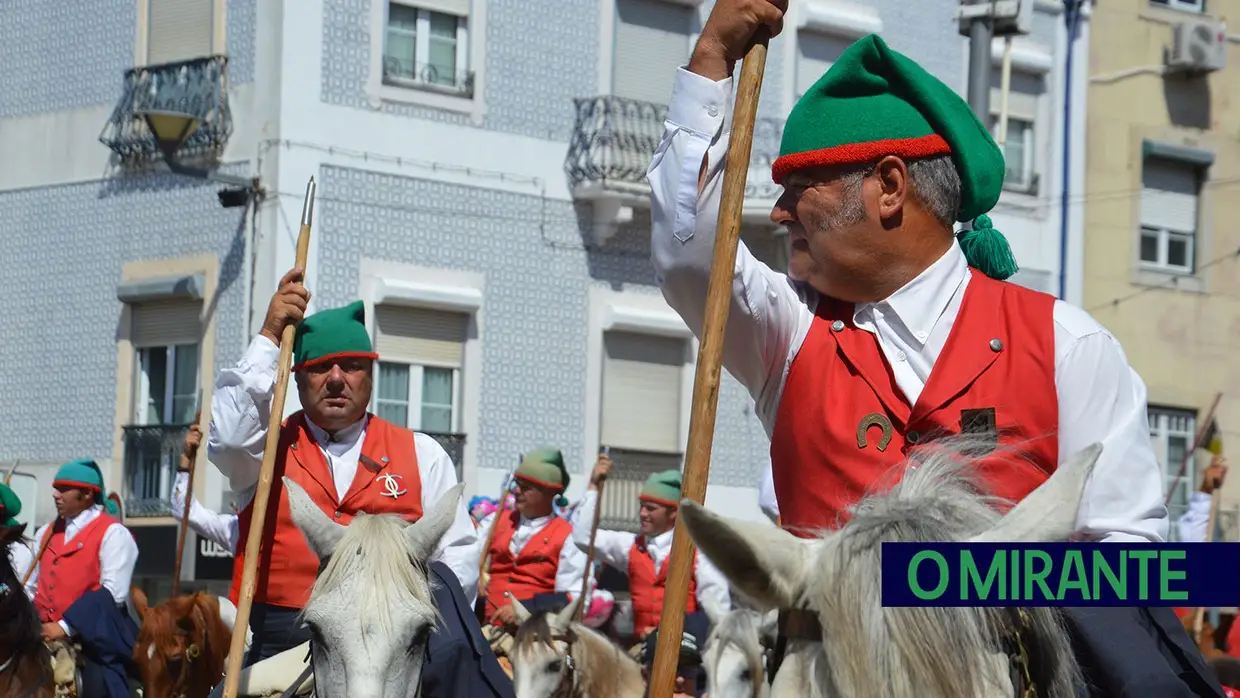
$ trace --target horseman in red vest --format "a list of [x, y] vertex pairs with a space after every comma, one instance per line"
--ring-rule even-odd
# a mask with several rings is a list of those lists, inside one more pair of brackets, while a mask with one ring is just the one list
[[[208, 440], [209, 458], [229, 480], [235, 496], [244, 503], [238, 519], [238, 541], [247, 539], [253, 499], [261, 465], [283, 331], [287, 325], [296, 325], [293, 367], [301, 408], [285, 420], [281, 432], [250, 621], [253, 638], [249, 664], [307, 642], [311, 633], [297, 621], [319, 569], [319, 562], [293, 521], [282, 477], [294, 479], [326, 512], [345, 525], [359, 512], [401, 515], [412, 522], [457, 483], [454, 465], [442, 447], [431, 437], [370, 414], [375, 354], [364, 321], [364, 305], [360, 301], [303, 318], [310, 295], [302, 283], [303, 272], [296, 268], [285, 275], [271, 301], [262, 330], [236, 366], [222, 371], [215, 386]], [[447, 564], [466, 598], [472, 600], [477, 580], [474, 528], [462, 501], [455, 522], [443, 538], [432, 564]], [[245, 559], [244, 550], [236, 551], [232, 598], [236, 600]]]
[[517, 620], [510, 600], [516, 598], [532, 612], [542, 607], [563, 606], [581, 593], [587, 555], [571, 540], [572, 524], [554, 512], [554, 505], [567, 506], [563, 494], [570, 481], [561, 451], [553, 449], [541, 449], [526, 454], [514, 474], [517, 487], [514, 511], [496, 513], [484, 521], [477, 532], [480, 539], [487, 538], [490, 526], [497, 526], [489, 551], [489, 578], [485, 591], [484, 632], [496, 653], [506, 655]]
[[[873, 35], [857, 40], [795, 104], [785, 124], [771, 176], [783, 189], [770, 218], [788, 231], [791, 250], [787, 273], [768, 267], [741, 244], [735, 266], [723, 364], [755, 400], [755, 411], [770, 437], [773, 477], [781, 525], [803, 537], [838, 525], [867, 490], [881, 483], [915, 446], [949, 435], [971, 433], [981, 455], [978, 474], [994, 494], [1015, 502], [1044, 482], [1063, 459], [1098, 441], [1104, 448], [1082, 499], [1074, 538], [1093, 541], [1161, 542], [1169, 533], [1162, 474], [1149, 438], [1146, 389], [1114, 337], [1086, 312], [1048, 295], [1006, 282], [1018, 269], [1006, 241], [986, 215], [999, 201], [1005, 174], [1004, 154], [964, 100], [918, 64]], [[734, 69], [759, 31], [781, 32], [788, 0], [718, 0], [686, 66], [677, 70], [663, 137], [652, 160], [652, 255], [663, 296], [696, 334], [701, 335], [729, 134]], [[1170, 609], [1096, 609], [1089, 619], [1071, 618], [1082, 638], [1112, 643], [1090, 649], [1133, 668], [1120, 679], [1153, 691], [1181, 684], [1174, 653], [1161, 653], [1150, 629], [1157, 626], [1191, 651], [1192, 646]], [[1119, 658], [1114, 642], [1146, 643]], [[1139, 651], [1163, 662], [1134, 663]], [[1185, 671], [1209, 673], [1202, 662]]]
[[[681, 471], [670, 470], [649, 475], [640, 493], [639, 534], [598, 529], [595, 538], [596, 559], [627, 575], [632, 605], [634, 634], [640, 642], [660, 623], [671, 547], [682, 483]], [[728, 582], [709, 560], [697, 551], [686, 609], [688, 614], [703, 613], [702, 603], [711, 603], [721, 610], [731, 609], [731, 602]], [[595, 509], [598, 504], [598, 484], [610, 474], [613, 463], [609, 455], [603, 454], [599, 458], [593, 471], [587, 492], [572, 515], [573, 537], [579, 547], [588, 548]], [[641, 642], [630, 650], [636, 659], [640, 654]]]

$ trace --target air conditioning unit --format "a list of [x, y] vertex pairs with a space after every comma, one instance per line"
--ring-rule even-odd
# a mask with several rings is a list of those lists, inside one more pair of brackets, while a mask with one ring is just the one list
[[1210, 19], [1183, 21], [1175, 25], [1173, 31], [1173, 42], [1167, 56], [1167, 65], [1171, 72], [1200, 74], [1220, 70], [1226, 67], [1226, 33], [1222, 22]]

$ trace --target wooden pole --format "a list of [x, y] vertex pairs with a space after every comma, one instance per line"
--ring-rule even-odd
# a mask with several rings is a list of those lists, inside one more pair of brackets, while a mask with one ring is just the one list
[[[718, 220], [694, 385], [690, 427], [682, 485], [682, 498], [704, 504], [715, 423], [722, 364], [724, 335], [728, 315], [757, 108], [767, 55], [768, 34], [761, 32], [743, 60], [738, 83]], [[674, 531], [656, 652], [648, 686], [650, 698], [672, 698], [695, 550], [683, 523], [678, 521]]]
[[[1218, 405], [1221, 400], [1222, 392], [1217, 392], [1206, 415], [1206, 419], [1202, 421], [1197, 431], [1194, 442], [1191, 447], [1187, 450], [1177, 474], [1177, 479], [1184, 476], [1189, 462], [1196, 454], [1196, 450], [1202, 447], [1202, 442], [1212, 423]], [[1168, 506], [1175, 491], [1172, 487], [1167, 493], [1164, 504]]]
[[[1221, 485], [1212, 487], [1211, 496], [1211, 506], [1209, 514], [1207, 530], [1205, 542], [1214, 542], [1217, 522], [1217, 514], [1221, 499]], [[1198, 639], [1201, 633], [1204, 619], [1205, 607], [1198, 607], [1195, 612], [1193, 627], [1193, 638], [1200, 646]], [[1221, 440], [1218, 452], [1214, 452], [1213, 448], [1209, 449], [1215, 457], [1221, 456]]]
[[[507, 502], [514, 478], [515, 468], [505, 479], [492, 524], [488, 530], [484, 545], [479, 558], [479, 571], [478, 594], [480, 599], [484, 597], [485, 588], [489, 583], [490, 550], [496, 534], [499, 521], [507, 512]], [[518, 466], [524, 457], [523, 453], [518, 459]]]
[[[245, 558], [241, 585], [226, 671], [223, 698], [236, 698], [242, 666], [246, 637], [253, 600], [255, 582], [278, 446], [291, 365], [292, 351], [297, 327], [291, 324], [285, 327], [281, 338], [279, 363], [260, 473], [252, 506], [252, 512], [244, 554]], [[312, 176], [307, 186], [296, 250], [296, 267], [306, 271], [316, 185]]]
[[[583, 581], [580, 596], [582, 600], [578, 607], [576, 615], [578, 620], [585, 617], [589, 593], [589, 584], [593, 574], [593, 567], [596, 551], [595, 544], [596, 536], [600, 523], [602, 504], [602, 497], [605, 479], [600, 479], [597, 485], [596, 503], [593, 515]], [[605, 447], [604, 454], [609, 453], [609, 447]]]
[[[175, 597], [179, 595], [184, 548], [187, 537], [189, 515], [193, 498], [193, 490], [198, 446], [195, 446], [190, 454], [183, 453], [181, 457], [188, 476], [178, 539], [172, 584], [171, 596]], [[193, 420], [193, 425], [198, 425], [201, 418], [201, 408]]]
[[17, 470], [20, 463], [20, 459], [15, 460], [13, 465], [5, 476], [4, 480], [4, 484], [7, 486], [11, 484], [12, 479]]
[[1003, 148], [1006, 142], [1008, 118], [1008, 108], [1013, 44], [1012, 36], [1008, 34], [1005, 38], [1001, 77], [1001, 99], [997, 140], [998, 147]]

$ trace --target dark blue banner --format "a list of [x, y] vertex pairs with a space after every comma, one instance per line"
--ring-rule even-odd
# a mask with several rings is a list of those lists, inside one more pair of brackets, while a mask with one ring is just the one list
[[1232, 607], [1240, 605], [1240, 543], [1025, 543], [1017, 544], [995, 543], [882, 543], [882, 606], [1107, 606]]

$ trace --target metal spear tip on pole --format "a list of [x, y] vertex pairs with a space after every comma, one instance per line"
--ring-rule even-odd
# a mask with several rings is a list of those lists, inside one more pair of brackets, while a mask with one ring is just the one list
[[300, 225], [309, 227], [312, 223], [316, 185], [315, 178], [311, 176], [307, 185]]

